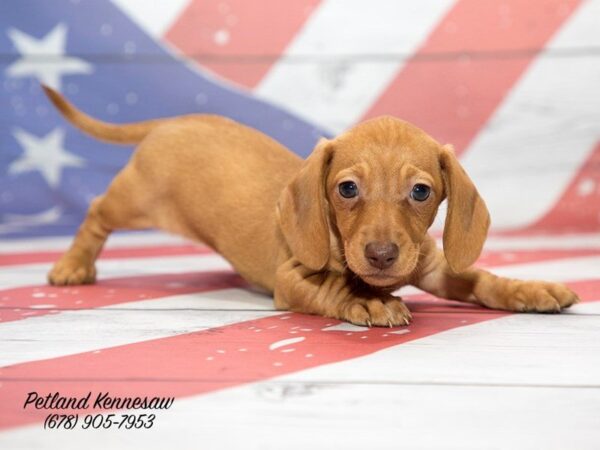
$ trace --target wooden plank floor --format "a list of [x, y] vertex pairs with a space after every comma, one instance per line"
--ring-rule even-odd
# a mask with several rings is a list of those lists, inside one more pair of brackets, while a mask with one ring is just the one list
[[[202, 443], [202, 448], [327, 448], [332, 442], [347, 449], [374, 445], [380, 448], [563, 448], [595, 449], [600, 441], [600, 283], [593, 277], [600, 272], [600, 248], [593, 245], [534, 262], [531, 250], [488, 250], [481, 262], [508, 276], [532, 275], [569, 282], [585, 300], [561, 315], [506, 314], [438, 300], [409, 289], [403, 294], [416, 318], [409, 328], [367, 329], [321, 318], [273, 311], [270, 298], [246, 288], [221, 258], [202, 249], [184, 250], [199, 253], [137, 260], [106, 256], [100, 264], [100, 283], [94, 287], [58, 289], [40, 285], [49, 262], [4, 266], [0, 272], [6, 285], [20, 273], [19, 283], [33, 287], [3, 289], [0, 296], [0, 447], [9, 449], [49, 448], [126, 448], [130, 446], [164, 449], [165, 442]], [[107, 391], [115, 396], [160, 395], [176, 397], [170, 409], [156, 411], [156, 422], [151, 430], [44, 430], [43, 421], [49, 410], [23, 410], [22, 404], [30, 391], [76, 396]], [[122, 238], [117, 237], [111, 247], [120, 247]], [[109, 248], [105, 255], [120, 254]], [[499, 246], [510, 246], [510, 238]], [[84, 415], [91, 411], [70, 411]]]
[[[5, 0], [0, 3], [0, 94], [8, 106], [0, 111], [0, 447], [4, 449], [269, 449], [555, 449], [600, 450], [600, 0], [422, 0], [415, 2], [336, 0], [254, 1], [172, 0], [151, 4], [143, 0], [63, 0], [50, 4]], [[335, 135], [360, 121], [385, 113], [413, 122], [443, 143], [451, 143], [492, 213], [493, 230], [479, 263], [502, 276], [562, 281], [579, 293], [583, 301], [560, 315], [510, 314], [437, 299], [409, 287], [400, 292], [416, 318], [409, 327], [388, 329], [358, 327], [325, 318], [275, 311], [271, 299], [247, 285], [221, 257], [204, 248], [157, 232], [112, 235], [99, 263], [99, 282], [93, 286], [52, 289], [44, 281], [51, 264], [70, 243], [67, 237], [34, 238], [59, 234], [76, 225], [93, 195], [98, 195], [124, 163], [128, 154], [82, 136], [51, 111], [38, 82], [51, 83], [85, 111], [105, 121], [128, 122], [169, 115], [202, 112], [228, 115], [271, 135], [304, 158], [321, 135]], [[105, 394], [112, 398], [173, 397], [172, 407], [162, 410], [122, 408], [53, 409], [24, 406], [31, 393], [93, 399]], [[151, 429], [104, 428], [111, 414], [154, 417]], [[48, 415], [56, 413], [77, 414], [80, 420], [74, 430], [49, 429]], [[35, 149], [49, 146], [62, 160], [62, 166]], [[444, 204], [432, 230], [439, 234], [443, 226]], [[87, 416], [97, 419], [98, 428], [82, 429]]]

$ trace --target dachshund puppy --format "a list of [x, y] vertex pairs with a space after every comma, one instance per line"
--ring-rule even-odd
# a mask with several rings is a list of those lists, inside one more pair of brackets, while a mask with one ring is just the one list
[[[157, 228], [204, 242], [225, 257], [246, 280], [273, 293], [276, 308], [321, 315], [369, 326], [395, 326], [408, 324], [412, 316], [401, 299], [390, 294], [401, 286], [410, 284], [438, 296], [502, 310], [556, 312], [578, 301], [577, 295], [562, 284], [501, 278], [472, 266], [480, 254], [491, 221], [484, 202], [449, 146], [442, 146], [417, 127], [392, 117], [381, 117], [360, 124], [332, 140], [322, 139], [305, 162], [265, 134], [222, 117], [206, 115], [194, 115], [122, 125], [102, 123], [79, 111], [56, 92], [45, 87], [49, 99], [72, 124], [96, 138], [120, 144], [139, 144], [129, 163], [113, 180], [106, 193], [94, 200], [69, 250], [64, 254], [49, 273], [49, 283], [59, 286], [95, 282], [95, 261], [108, 235], [115, 229]], [[443, 239], [443, 253], [428, 234], [442, 200], [449, 201]]]

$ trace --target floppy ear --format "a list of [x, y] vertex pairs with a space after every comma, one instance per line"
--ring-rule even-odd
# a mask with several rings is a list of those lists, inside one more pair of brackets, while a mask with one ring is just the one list
[[296, 176], [281, 194], [278, 206], [280, 224], [285, 238], [292, 252], [302, 264], [313, 270], [322, 270], [329, 260], [330, 247], [329, 230], [325, 192], [325, 179], [328, 166], [331, 160], [332, 150], [330, 142], [325, 139], [321, 139]]
[[490, 222], [489, 213], [485, 204], [471, 180], [467, 175], [455, 156], [451, 146], [443, 146], [440, 155], [440, 163], [442, 170], [444, 185], [448, 201], [448, 207], [443, 236], [443, 246], [446, 259], [450, 267], [454, 272], [459, 273], [473, 264], [479, 256], [486, 238]]

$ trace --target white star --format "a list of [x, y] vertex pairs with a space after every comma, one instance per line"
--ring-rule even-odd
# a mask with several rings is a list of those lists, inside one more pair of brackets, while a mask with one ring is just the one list
[[60, 207], [54, 206], [40, 213], [28, 215], [18, 214], [5, 214], [2, 218], [3, 223], [0, 224], [0, 234], [4, 234], [17, 231], [22, 231], [24, 227], [30, 227], [38, 225], [45, 225], [55, 223], [61, 218], [62, 211]]
[[15, 129], [12, 134], [24, 150], [24, 154], [16, 161], [9, 166], [9, 173], [14, 174], [31, 171], [40, 171], [50, 187], [54, 188], [59, 185], [62, 170], [66, 167], [80, 167], [84, 165], [84, 160], [74, 155], [69, 153], [64, 149], [63, 144], [65, 133], [63, 129], [57, 128], [41, 138], [28, 133], [21, 129]]
[[40, 40], [11, 27], [7, 33], [22, 57], [9, 66], [6, 70], [7, 75], [13, 77], [24, 77], [33, 76], [43, 83], [60, 90], [61, 77], [70, 74], [87, 74], [93, 71], [92, 65], [80, 59], [65, 55], [67, 28], [65, 24], [61, 23]]

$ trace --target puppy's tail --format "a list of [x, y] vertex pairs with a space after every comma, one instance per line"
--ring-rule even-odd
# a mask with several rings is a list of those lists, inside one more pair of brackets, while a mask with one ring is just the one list
[[79, 110], [62, 96], [61, 94], [49, 87], [42, 84], [42, 87], [50, 100], [63, 116], [72, 124], [84, 132], [98, 139], [112, 143], [125, 144], [135, 144], [139, 142], [154, 128], [161, 123], [168, 119], [159, 119], [121, 125], [103, 122], [99, 120], [95, 119]]

